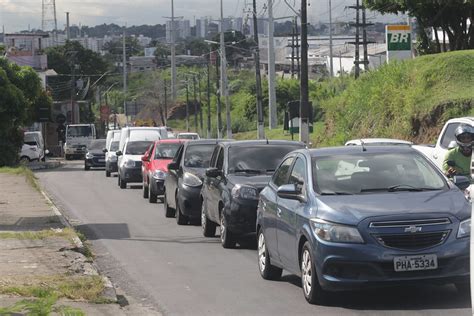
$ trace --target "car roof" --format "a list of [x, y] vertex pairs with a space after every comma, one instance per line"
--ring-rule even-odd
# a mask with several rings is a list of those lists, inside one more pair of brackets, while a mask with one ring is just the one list
[[389, 145], [384, 146], [369, 146], [365, 147], [359, 146], [349, 146], [331, 147], [312, 149], [307, 150], [311, 157], [325, 156], [338, 155], [347, 155], [365, 153], [369, 154], [374, 153], [374, 154], [395, 153], [418, 153], [418, 151], [409, 146]]
[[172, 138], [174, 139], [163, 139], [155, 141], [155, 144], [170, 143], [177, 144], [175, 143], [181, 144], [188, 140], [178, 139]]
[[243, 140], [241, 141], [236, 141], [230, 142], [226, 141], [222, 143], [222, 145], [230, 148], [231, 147], [243, 147], [247, 146], [264, 145], [298, 145], [305, 146], [304, 142], [285, 140]]
[[371, 145], [371, 146], [375, 144], [386, 145], [392, 144], [407, 145], [412, 145], [413, 143], [409, 141], [397, 139], [385, 138], [363, 138], [361, 139], [354, 139], [349, 141], [345, 144], [346, 146], [351, 145], [362, 145], [363, 142], [365, 146], [366, 145]]
[[182, 132], [178, 133], [178, 135], [198, 135], [198, 133], [192, 132]]

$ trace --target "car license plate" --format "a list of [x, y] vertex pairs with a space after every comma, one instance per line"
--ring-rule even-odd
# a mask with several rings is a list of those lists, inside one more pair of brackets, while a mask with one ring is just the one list
[[105, 162], [105, 159], [98, 159], [98, 162]]
[[406, 256], [394, 257], [394, 268], [396, 272], [412, 271], [427, 270], [432, 270], [438, 268], [437, 256], [432, 254], [428, 255], [424, 255]]

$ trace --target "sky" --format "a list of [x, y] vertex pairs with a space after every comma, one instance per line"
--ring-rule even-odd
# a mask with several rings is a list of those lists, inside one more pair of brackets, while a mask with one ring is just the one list
[[[65, 12], [70, 11], [71, 25], [85, 25], [92, 26], [105, 23], [115, 23], [121, 25], [135, 25], [164, 23], [167, 16], [171, 16], [171, 0], [56, 0], [56, 8], [58, 24], [58, 29], [63, 29], [66, 23]], [[0, 0], [0, 26], [4, 25], [6, 33], [41, 27], [42, 0]], [[221, 0], [175, 0], [175, 16], [182, 16], [190, 20], [192, 25], [195, 18], [206, 16], [218, 17], [220, 13], [219, 6]], [[313, 23], [320, 21], [328, 22], [328, 0], [307, 0], [311, 4], [308, 8], [309, 20]], [[354, 10], [344, 8], [354, 4], [355, 0], [332, 0], [333, 14], [333, 21], [349, 21], [354, 19]], [[245, 3], [251, 4], [252, 0], [223, 0], [224, 10], [224, 15], [240, 17], [244, 16]], [[292, 13], [283, 0], [274, 0], [275, 16], [280, 17], [290, 16]], [[395, 16], [387, 16], [383, 17], [374, 13], [368, 13], [368, 18], [379, 21], [394, 22], [401, 20]], [[264, 5], [268, 0], [257, 0], [257, 11], [261, 14], [266, 13]], [[300, 0], [286, 0], [291, 4], [299, 6]], [[43, 0], [52, 2], [54, 0]]]

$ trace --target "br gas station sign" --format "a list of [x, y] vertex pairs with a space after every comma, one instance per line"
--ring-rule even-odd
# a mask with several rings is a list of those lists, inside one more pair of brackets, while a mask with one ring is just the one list
[[412, 48], [411, 27], [408, 25], [387, 25], [386, 28], [387, 59], [387, 63], [393, 60], [399, 60], [408, 59], [412, 58]]

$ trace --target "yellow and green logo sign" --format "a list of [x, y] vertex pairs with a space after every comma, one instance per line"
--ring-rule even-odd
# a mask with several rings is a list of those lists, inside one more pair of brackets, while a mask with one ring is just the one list
[[411, 51], [411, 31], [410, 26], [406, 25], [391, 25], [387, 27], [387, 47], [388, 51]]

